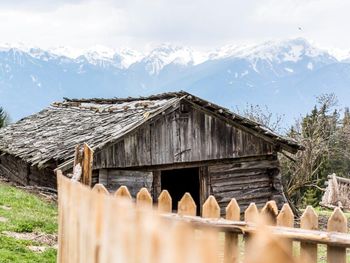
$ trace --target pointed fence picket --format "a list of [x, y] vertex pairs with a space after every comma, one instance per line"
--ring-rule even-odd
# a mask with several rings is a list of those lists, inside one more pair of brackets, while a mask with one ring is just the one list
[[[258, 229], [262, 217], [273, 235], [287, 240], [288, 256], [292, 251], [292, 241], [300, 242], [300, 262], [307, 263], [317, 263], [317, 244], [327, 244], [327, 263], [346, 263], [346, 248], [350, 248], [350, 237], [347, 233], [347, 219], [339, 208], [335, 209], [328, 222], [327, 231], [318, 231], [318, 218], [313, 208], [308, 206], [300, 219], [300, 228], [294, 228], [294, 215], [288, 204], [284, 205], [279, 212], [275, 201], [270, 201], [260, 210], [252, 202], [244, 212], [244, 221], [240, 221], [241, 210], [236, 200], [232, 199], [226, 208], [226, 219], [220, 218], [220, 208], [214, 196], [209, 196], [202, 206], [202, 217], [196, 216], [197, 206], [190, 194], [186, 192], [178, 203], [177, 214], [173, 213], [172, 198], [168, 191], [163, 190], [158, 198], [157, 210], [163, 218], [176, 222], [185, 222], [172, 228], [164, 227], [164, 220], [153, 222], [155, 219], [150, 220], [152, 227], [145, 229], [145, 223], [139, 220], [133, 221], [124, 228], [115, 222], [122, 222], [123, 218], [129, 220], [133, 214], [128, 212], [132, 206], [130, 200], [134, 199], [126, 186], [122, 186], [111, 196], [103, 185], [97, 183], [91, 190], [77, 182], [73, 182], [64, 177], [61, 172], [58, 172], [59, 205], [59, 239], [58, 262], [101, 262], [105, 259], [115, 259], [129, 258], [122, 253], [134, 253], [133, 244], [137, 244], [137, 256], [130, 261], [118, 261], [123, 262], [185, 262], [189, 256], [199, 259], [201, 256], [191, 254], [200, 251], [207, 255], [202, 257], [200, 262], [223, 262], [214, 254], [219, 252], [216, 248], [218, 241], [218, 235], [211, 231], [204, 233], [198, 242], [192, 238], [193, 233], [192, 226], [203, 231], [211, 229], [224, 233], [223, 263], [239, 263], [239, 235], [243, 235], [246, 240], [246, 246], [245, 253], [250, 253], [248, 244]], [[152, 211], [153, 203], [152, 197], [146, 188], [142, 188], [135, 197], [136, 207]], [[172, 244], [178, 253], [172, 259], [167, 259], [166, 252], [161, 258], [161, 248], [167, 250], [164, 244]], [[112, 201], [120, 199], [129, 200], [130, 204], [122, 208]], [[124, 242], [123, 249], [119, 255], [114, 255], [113, 244], [120, 245]], [[150, 216], [145, 212], [141, 214], [146, 222]], [[198, 246], [193, 251], [185, 246]], [[164, 232], [169, 232], [169, 237], [164, 237]], [[146, 235], [145, 240], [138, 237]]]
[[[226, 232], [225, 235], [224, 257], [224, 263], [238, 263], [239, 258], [238, 233]], [[236, 221], [240, 221], [240, 208], [236, 200], [237, 199], [232, 198], [230, 202], [226, 208], [226, 220]]]
[[[300, 219], [300, 228], [304, 229], [313, 230], [318, 230], [318, 216], [312, 206], [307, 206], [307, 207], [304, 212]], [[308, 242], [301, 242], [300, 247], [300, 251], [301, 261], [305, 263], [317, 263], [317, 244], [315, 244]]]
[[136, 204], [141, 207], [148, 208], [152, 208], [153, 200], [147, 188], [141, 188], [141, 190], [137, 193], [136, 200]]
[[184, 195], [178, 203], [178, 213], [179, 215], [188, 216], [196, 216], [196, 205], [190, 193], [185, 193]]
[[[336, 232], [347, 233], [347, 219], [341, 210], [337, 207], [333, 212], [331, 216], [328, 221], [327, 227], [327, 231], [332, 232]], [[328, 263], [346, 263], [346, 248], [344, 247], [334, 246], [330, 243], [327, 248], [327, 257]]]
[[168, 191], [167, 190], [163, 190], [159, 196], [158, 199], [158, 211], [161, 213], [171, 213], [172, 211], [172, 199]]
[[129, 199], [131, 200], [132, 198], [130, 193], [127, 187], [126, 186], [122, 186], [120, 187], [119, 187], [115, 193], [113, 194], [117, 197]]

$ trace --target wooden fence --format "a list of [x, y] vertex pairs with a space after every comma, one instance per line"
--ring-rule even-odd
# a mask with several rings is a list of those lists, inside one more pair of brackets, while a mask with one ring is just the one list
[[336, 174], [333, 174], [328, 176], [328, 180], [326, 183], [327, 186], [321, 202], [320, 205], [328, 208], [341, 207], [345, 209], [350, 210], [350, 179], [336, 176]]
[[[294, 228], [294, 216], [290, 208], [286, 203], [279, 212], [274, 201], [269, 201], [260, 212], [253, 202], [244, 212], [244, 221], [240, 221], [241, 214], [240, 207], [233, 198], [226, 209], [226, 219], [220, 218], [220, 209], [214, 197], [210, 196], [203, 205], [201, 218], [196, 216], [196, 204], [187, 192], [178, 203], [177, 213], [173, 213], [171, 195], [165, 190], [161, 193], [155, 206], [150, 194], [146, 188], [142, 188], [135, 197], [136, 205], [131, 202], [132, 198], [127, 188], [123, 186], [110, 195], [103, 185], [97, 184], [92, 189], [65, 177], [58, 170], [59, 214], [59, 239], [58, 262], [107, 262], [138, 263], [142, 262], [157, 263], [179, 263], [194, 262], [217, 263], [215, 262], [235, 263], [243, 261], [247, 263], [270, 263], [297, 262], [310, 263], [317, 262], [318, 244], [325, 244], [327, 248], [327, 263], [346, 263], [346, 248], [350, 247], [350, 236], [347, 232], [347, 219], [339, 208], [335, 209], [328, 221], [327, 231], [318, 231], [318, 217], [313, 208], [308, 206], [300, 220], [300, 228]], [[293, 258], [293, 241], [300, 241], [300, 252], [298, 256]], [[265, 225], [260, 222], [263, 214]]]

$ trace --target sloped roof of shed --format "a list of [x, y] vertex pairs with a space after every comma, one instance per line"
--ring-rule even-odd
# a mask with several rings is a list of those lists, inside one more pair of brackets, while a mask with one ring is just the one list
[[226, 109], [201, 99], [185, 92], [173, 92], [146, 97], [117, 99], [66, 99], [62, 102], [57, 102], [36, 114], [27, 117], [0, 130], [0, 151], [14, 155], [34, 165], [43, 165], [51, 160], [62, 162], [73, 158], [75, 146], [82, 143], [86, 143], [95, 150], [101, 148], [106, 144], [117, 140], [155, 116], [184, 99], [188, 101], [238, 123], [256, 132], [280, 145], [290, 152], [296, 152], [301, 147], [293, 140], [280, 136], [264, 126], [233, 113]]

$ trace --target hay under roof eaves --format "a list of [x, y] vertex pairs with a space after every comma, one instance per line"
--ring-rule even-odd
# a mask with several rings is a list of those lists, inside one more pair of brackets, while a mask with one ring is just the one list
[[75, 146], [81, 143], [87, 143], [95, 150], [101, 148], [105, 145], [119, 139], [156, 115], [177, 104], [180, 100], [185, 99], [220, 116], [234, 121], [256, 132], [280, 145], [290, 152], [294, 152], [302, 148], [295, 141], [281, 136], [262, 125], [231, 112], [224, 108], [201, 99], [185, 92], [174, 92], [144, 97], [120, 99], [116, 98], [110, 99], [66, 99], [62, 102], [57, 102], [38, 113], [25, 118], [0, 130], [0, 151], [16, 156], [33, 165], [43, 166], [50, 161], [61, 163], [73, 158]]

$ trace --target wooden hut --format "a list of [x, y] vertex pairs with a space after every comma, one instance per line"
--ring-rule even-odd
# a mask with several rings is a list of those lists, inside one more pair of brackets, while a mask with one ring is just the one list
[[279, 163], [277, 153], [283, 151], [295, 153], [301, 148], [295, 141], [278, 135], [264, 126], [233, 113], [226, 109], [185, 92], [177, 92], [137, 98], [115, 99], [66, 99], [62, 102], [53, 103], [50, 107], [0, 130], [0, 174], [22, 184], [54, 187], [56, 183], [54, 169], [58, 167], [66, 171], [72, 168], [75, 145], [87, 142], [94, 149], [93, 172], [93, 182], [104, 183], [109, 190], [114, 191], [121, 185], [127, 185], [133, 195], [142, 187], [147, 187], [156, 198], [163, 188], [169, 190], [173, 198], [174, 208], [184, 192], [190, 192], [197, 204], [201, 205], [210, 193], [216, 197], [221, 207], [225, 207], [233, 196], [243, 207], [252, 202], [262, 205], [268, 200], [273, 199], [280, 205], [284, 200]]

